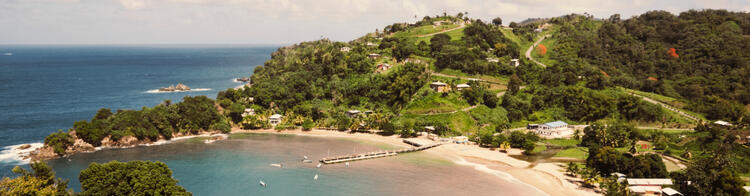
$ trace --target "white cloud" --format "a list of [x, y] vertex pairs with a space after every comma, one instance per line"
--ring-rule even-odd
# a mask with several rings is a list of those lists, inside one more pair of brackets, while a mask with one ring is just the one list
[[146, 0], [119, 0], [120, 3], [124, 8], [132, 10], [137, 10], [143, 8], [147, 4]]

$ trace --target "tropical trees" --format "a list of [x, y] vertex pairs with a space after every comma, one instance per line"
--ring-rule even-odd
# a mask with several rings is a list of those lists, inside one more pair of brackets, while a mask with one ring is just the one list
[[48, 165], [45, 162], [39, 161], [37, 162], [32, 162], [30, 165], [31, 170], [26, 170], [18, 166], [14, 167], [12, 171], [19, 176], [11, 179], [11, 178], [6, 177], [0, 180], [0, 195], [23, 195], [60, 196], [73, 195], [73, 192], [67, 188], [68, 181], [60, 179], [55, 177], [54, 173]]
[[124, 162], [112, 161], [112, 162], [101, 164], [95, 163], [91, 163], [89, 167], [81, 171], [79, 178], [82, 190], [81, 195], [130, 195], [134, 194], [153, 195], [193, 195], [177, 184], [178, 181], [172, 177], [172, 171], [163, 162], [137, 161]]

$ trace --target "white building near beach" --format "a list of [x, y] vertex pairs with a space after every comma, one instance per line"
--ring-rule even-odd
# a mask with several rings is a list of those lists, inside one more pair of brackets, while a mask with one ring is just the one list
[[274, 114], [272, 115], [268, 118], [269, 124], [273, 125], [271, 126], [275, 126], [280, 123], [281, 123], [283, 116], [279, 114]]

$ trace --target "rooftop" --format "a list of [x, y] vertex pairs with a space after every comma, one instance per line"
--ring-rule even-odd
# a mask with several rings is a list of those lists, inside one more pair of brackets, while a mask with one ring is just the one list
[[455, 86], [458, 88], [470, 88], [470, 85], [466, 84], [459, 84]]
[[270, 118], [278, 118], [279, 119], [283, 117], [282, 115], [278, 114], [274, 114], [269, 117]]
[[671, 188], [665, 188], [661, 190], [663, 191], [662, 192], [667, 195], [671, 196], [678, 195], [684, 195], [675, 190]]
[[432, 82], [431, 85], [438, 85], [443, 86], [448, 84], [441, 82], [440, 82]]
[[561, 121], [553, 121], [555, 122], [550, 122], [543, 124], [546, 125], [550, 127], [560, 127], [569, 125], [565, 122]]
[[639, 193], [652, 192], [661, 192], [661, 188], [656, 186], [631, 186], [627, 188], [630, 189], [631, 192]]
[[731, 126], [732, 124], [728, 122], [720, 120], [718, 120], [713, 123], [725, 126]]
[[673, 184], [671, 179], [663, 178], [628, 178], [627, 181], [629, 185], [671, 185]]

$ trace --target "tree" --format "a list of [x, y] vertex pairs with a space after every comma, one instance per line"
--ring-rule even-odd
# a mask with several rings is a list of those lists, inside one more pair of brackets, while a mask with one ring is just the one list
[[303, 130], [307, 131], [311, 130], [314, 126], [316, 124], [312, 121], [313, 120], [309, 118], [305, 118], [304, 123], [303, 121], [302, 126]]
[[177, 184], [178, 181], [172, 177], [172, 172], [167, 165], [161, 162], [141, 161], [131, 161], [126, 163], [115, 161], [102, 164], [92, 163], [85, 169], [80, 172], [79, 179], [81, 183], [82, 195], [129, 195], [133, 194], [154, 195], [193, 195]]
[[575, 177], [579, 171], [580, 169], [577, 163], [569, 162], [566, 167], [566, 171], [569, 176]]
[[110, 109], [106, 108], [102, 108], [98, 110], [94, 117], [94, 119], [100, 120], [104, 120], [112, 116], [113, 114]]
[[515, 94], [519, 91], [520, 87], [520, 86], [524, 85], [521, 83], [523, 83], [520, 79], [516, 74], [513, 74], [510, 78], [508, 85], [508, 92], [512, 93], [510, 94]]
[[244, 112], [245, 108], [242, 104], [236, 103], [234, 103], [230, 105], [228, 115], [232, 121], [232, 122], [237, 123], [239, 123], [243, 119], [242, 115]]
[[443, 47], [443, 46], [448, 45], [450, 42], [451, 38], [449, 35], [442, 33], [435, 35], [430, 39], [430, 46], [433, 56], [437, 56], [438, 52], [439, 54]]
[[502, 25], [502, 19], [499, 17], [497, 17], [493, 19], [492, 22], [494, 25], [498, 25], [498, 26]]
[[601, 182], [601, 187], [604, 191], [604, 195], [607, 196], [617, 196], [630, 195], [630, 192], [627, 185], [623, 180], [623, 182], [619, 182], [617, 176], [611, 176], [609, 177], [604, 179], [602, 183]]
[[55, 178], [54, 172], [51, 169], [46, 163], [42, 161], [30, 163], [31, 171], [26, 170], [18, 166], [14, 167], [12, 172], [21, 176], [12, 179], [7, 177], [0, 180], [0, 195], [30, 195], [58, 196], [73, 195], [73, 191], [67, 188], [68, 181], [59, 178]]
[[52, 147], [55, 153], [59, 155], [61, 155], [65, 154], [65, 150], [69, 147], [73, 145], [75, 141], [74, 140], [69, 134], [62, 131], [63, 130], [58, 130], [58, 132], [48, 135], [45, 139], [45, 145]]

